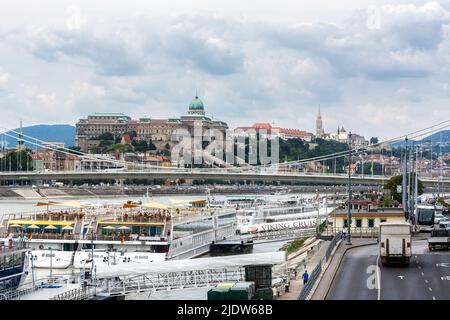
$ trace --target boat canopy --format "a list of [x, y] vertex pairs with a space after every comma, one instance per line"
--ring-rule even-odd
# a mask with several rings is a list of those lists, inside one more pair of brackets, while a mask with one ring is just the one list
[[76, 222], [74, 221], [61, 221], [43, 220], [10, 220], [8, 225], [43, 225], [64, 226], [68, 226], [72, 225]]
[[171, 199], [170, 201], [175, 204], [204, 204], [208, 201], [205, 199]]
[[124, 204], [123, 204], [122, 208], [126, 209], [127, 208], [134, 208], [142, 206], [138, 204], [132, 204], [126, 203]]
[[142, 207], [154, 209], [167, 209], [171, 208], [167, 205], [161, 203], [155, 202], [150, 202], [152, 203], [148, 203], [140, 205]]
[[82, 202], [76, 201], [65, 201], [61, 202], [50, 201], [46, 202], [38, 202], [34, 205], [37, 206], [51, 206], [49, 205], [61, 206], [74, 207], [79, 208], [88, 207], [89, 205], [81, 203]]
[[46, 206], [55, 205], [59, 204], [59, 202], [49, 201], [47, 202], [38, 202], [34, 205], [37, 206]]

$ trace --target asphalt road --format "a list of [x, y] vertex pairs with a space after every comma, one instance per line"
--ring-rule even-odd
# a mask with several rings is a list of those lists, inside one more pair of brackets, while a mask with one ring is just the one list
[[377, 245], [366, 246], [349, 250], [344, 258], [327, 296], [327, 300], [431, 300], [450, 299], [450, 251], [428, 251], [426, 239], [419, 241], [413, 241], [413, 253], [409, 267], [395, 266], [383, 266], [379, 263], [379, 273], [376, 269], [378, 259], [378, 249]]

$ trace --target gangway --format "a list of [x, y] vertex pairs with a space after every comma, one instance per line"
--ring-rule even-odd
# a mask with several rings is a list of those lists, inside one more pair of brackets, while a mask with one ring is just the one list
[[235, 267], [233, 268], [212, 269], [162, 273], [141, 275], [114, 280], [115, 279], [106, 279], [100, 282], [99, 286], [103, 289], [98, 291], [98, 295], [111, 297], [118, 296], [124, 296], [133, 293], [154, 292], [164, 290], [177, 290], [191, 288], [209, 287], [217, 284], [221, 282], [232, 281], [240, 281], [245, 279], [245, 267]]
[[[195, 288], [212, 286], [221, 282], [228, 281], [239, 281], [245, 279], [245, 266], [270, 265], [274, 265], [286, 261], [286, 257], [285, 252], [272, 252], [268, 253], [249, 254], [221, 257], [214, 257], [161, 262], [157, 264], [153, 264], [144, 266], [138, 266], [131, 264], [127, 266], [123, 265], [111, 266], [104, 269], [97, 269], [92, 284], [96, 296], [109, 297], [123, 296], [133, 293], [154, 292], [164, 290], [177, 290], [189, 288]], [[75, 300], [82, 295], [74, 294], [62, 293], [52, 298], [55, 300]], [[87, 295], [83, 295], [84, 300]], [[94, 298], [92, 294], [90, 298]]]

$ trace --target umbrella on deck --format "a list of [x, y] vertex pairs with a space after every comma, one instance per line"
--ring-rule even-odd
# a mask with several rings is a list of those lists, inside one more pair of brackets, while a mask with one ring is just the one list
[[53, 225], [49, 225], [47, 226], [43, 229], [50, 230], [54, 230], [58, 228]]
[[71, 230], [75, 229], [71, 226], [66, 226], [61, 229], [63, 230]]
[[112, 226], [105, 226], [107, 227], [103, 227], [103, 229], [110, 230], [115, 230], [116, 228]]
[[9, 225], [9, 227], [22, 227], [22, 225], [16, 224], [11, 224], [13, 225]]
[[130, 230], [130, 227], [124, 226], [122, 226], [117, 229], [119, 230]]
[[28, 226], [27, 229], [39, 229], [40, 227], [36, 225], [33, 224], [33, 225]]

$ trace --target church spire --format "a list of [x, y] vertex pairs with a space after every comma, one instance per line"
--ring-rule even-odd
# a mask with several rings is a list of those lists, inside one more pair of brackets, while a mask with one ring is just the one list
[[320, 103], [318, 106], [318, 114], [316, 120], [316, 136], [320, 138], [321, 137], [324, 135], [324, 132], [322, 119], [320, 109]]

